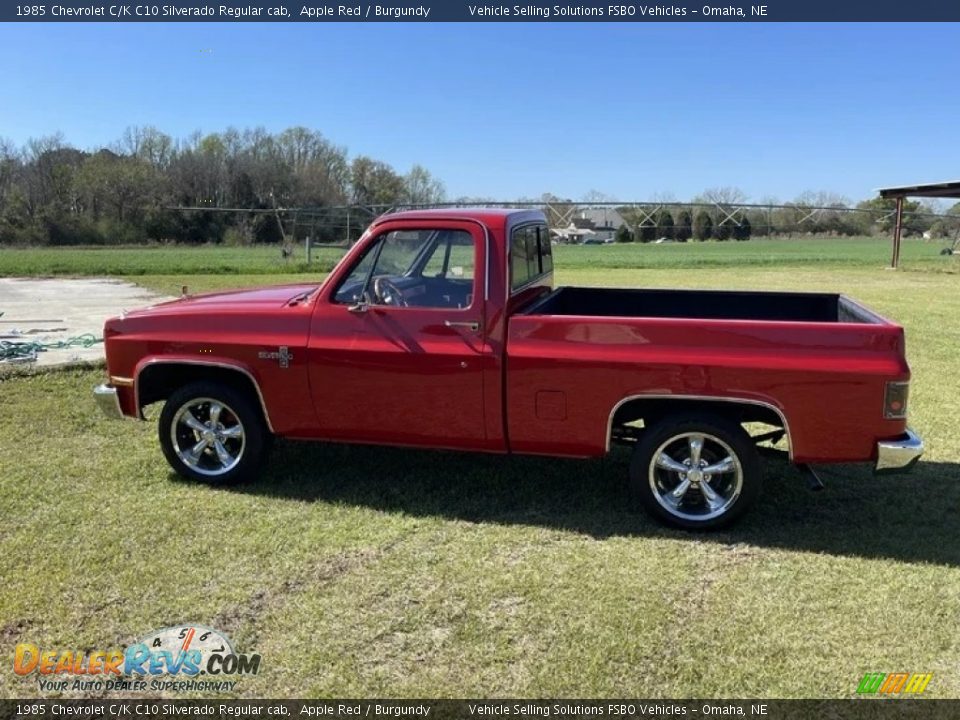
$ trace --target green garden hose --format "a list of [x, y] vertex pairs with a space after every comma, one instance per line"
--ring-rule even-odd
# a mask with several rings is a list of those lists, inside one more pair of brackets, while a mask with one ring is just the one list
[[38, 353], [49, 350], [66, 349], [74, 347], [87, 348], [104, 341], [91, 333], [86, 333], [63, 340], [48, 342], [20, 341], [0, 341], [0, 362], [32, 362], [37, 360]]

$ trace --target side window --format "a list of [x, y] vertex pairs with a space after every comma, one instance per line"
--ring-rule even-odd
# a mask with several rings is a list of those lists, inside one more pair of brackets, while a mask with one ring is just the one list
[[552, 249], [550, 236], [548, 228], [544, 225], [537, 227], [541, 260], [541, 270], [545, 273], [552, 272], [553, 268]]
[[430, 255], [423, 269], [422, 275], [425, 277], [442, 278], [447, 275], [449, 268], [449, 254], [451, 249], [449, 243], [437, 243], [433, 251]]
[[526, 240], [526, 235], [525, 228], [518, 228], [513, 231], [511, 238], [510, 255], [511, 281], [511, 288], [516, 289], [526, 284], [531, 278], [527, 261]]
[[335, 303], [352, 304], [363, 301], [370, 304], [409, 307], [464, 308], [472, 304], [475, 267], [475, 244], [471, 233], [459, 230], [442, 230], [430, 229], [394, 231], [383, 234], [374, 241], [335, 291], [334, 298]]
[[515, 290], [525, 285], [532, 280], [545, 273], [551, 272], [553, 268], [551, 247], [548, 229], [543, 225], [529, 225], [514, 229], [511, 236], [510, 257], [511, 279], [511, 288]]
[[434, 233], [430, 231], [393, 231], [384, 235], [380, 242], [382, 246], [377, 257], [373, 276], [387, 275], [392, 277], [405, 275], [418, 257], [426, 250], [431, 242]]
[[364, 284], [370, 273], [371, 268], [380, 246], [380, 240], [368, 246], [367, 250], [348, 275], [340, 284], [334, 296], [334, 302], [342, 304], [352, 304], [360, 302]]
[[422, 274], [426, 278], [451, 278], [474, 279], [475, 252], [473, 240], [470, 234], [462, 231], [441, 231], [434, 248], [425, 265]]
[[524, 231], [524, 238], [529, 277], [534, 278], [540, 274], [538, 245], [537, 240], [537, 232], [535, 226], [528, 226]]

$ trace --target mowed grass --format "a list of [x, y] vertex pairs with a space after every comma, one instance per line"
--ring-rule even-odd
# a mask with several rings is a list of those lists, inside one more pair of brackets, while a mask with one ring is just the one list
[[333, 247], [313, 248], [311, 264], [307, 265], [304, 248], [296, 248], [292, 257], [283, 259], [280, 246], [229, 247], [220, 245], [187, 246], [167, 245], [146, 245], [123, 247], [8, 247], [0, 250], [0, 276], [138, 276], [154, 274], [218, 274], [223, 275], [292, 273], [326, 271], [332, 268], [345, 252], [347, 248]]
[[[4, 248], [0, 254], [0, 276], [117, 275], [128, 276], [194, 274], [236, 275], [241, 274], [304, 274], [329, 271], [345, 252], [345, 247], [314, 247], [311, 264], [307, 264], [304, 248], [295, 246], [293, 257], [284, 259], [278, 246], [227, 247], [223, 246], [143, 246], [139, 247], [25, 248]], [[890, 263], [891, 243], [888, 238], [798, 238], [759, 238], [744, 242], [639, 243], [581, 246], [562, 245], [553, 247], [557, 266], [568, 269], [614, 268], [694, 268], [803, 265], [814, 263], [839, 267], [882, 267]], [[960, 256], [944, 257], [939, 254], [947, 242], [906, 239], [902, 247], [901, 262], [905, 268], [957, 272], [960, 267]]]
[[[605, 268], [614, 269], [748, 267], [777, 267], [813, 264], [841, 267], [882, 267], [890, 263], [893, 242], [888, 238], [865, 237], [849, 238], [796, 237], [792, 238], [758, 238], [742, 242], [720, 241], [674, 243], [638, 243], [597, 245], [563, 245], [554, 247], [557, 268], [574, 269]], [[954, 257], [942, 257], [939, 253], [945, 246], [945, 241], [927, 241], [916, 239], [905, 239], [901, 248], [901, 263], [903, 267], [955, 271], [960, 266]]]
[[[565, 268], [558, 253], [558, 284], [845, 291], [905, 325], [913, 371], [911, 422], [928, 443], [927, 456], [910, 476], [875, 478], [863, 467], [827, 468], [825, 492], [810, 493], [794, 468], [767, 460], [763, 499], [735, 528], [706, 536], [668, 530], [626, 508], [627, 450], [618, 450], [605, 460], [577, 461], [278, 442], [262, 477], [250, 485], [223, 491], [180, 480], [169, 471], [160, 453], [154, 424], [101, 420], [89, 393], [103, 371], [83, 370], [7, 378], [0, 386], [0, 531], [0, 635], [7, 662], [17, 641], [67, 649], [121, 647], [155, 628], [192, 621], [226, 631], [240, 650], [263, 654], [262, 673], [239, 683], [236, 696], [441, 697], [851, 697], [864, 672], [934, 672], [926, 695], [960, 698], [960, 646], [955, 635], [960, 609], [960, 442], [956, 428], [960, 415], [960, 280], [953, 274], [836, 267], [738, 267], [692, 271]], [[169, 275], [138, 278], [146, 286], [169, 292], [188, 282], [193, 290], [300, 280], [304, 277]], [[35, 682], [14, 677], [7, 667], [0, 679], [2, 696], [39, 695]]]

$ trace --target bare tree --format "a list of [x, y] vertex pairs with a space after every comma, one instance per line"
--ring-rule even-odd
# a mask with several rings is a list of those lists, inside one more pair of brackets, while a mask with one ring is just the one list
[[363, 156], [357, 156], [351, 164], [351, 199], [354, 204], [369, 205], [394, 204], [404, 202], [407, 189], [404, 180], [389, 164]]
[[578, 204], [568, 198], [564, 199], [551, 193], [543, 193], [538, 201], [532, 202], [541, 205], [547, 218], [548, 225], [553, 228], [568, 227], [572, 222], [579, 208]]
[[585, 204], [594, 204], [616, 202], [616, 198], [609, 194], [595, 189], [591, 189], [583, 195], [581, 202]]
[[134, 157], [118, 155], [108, 150], [103, 150], [86, 159], [78, 176], [78, 187], [82, 188], [92, 208], [95, 218], [101, 207], [109, 207], [113, 209], [117, 221], [122, 222], [132, 219], [131, 216], [151, 202], [156, 183], [153, 171], [149, 164]]
[[414, 165], [404, 179], [406, 190], [406, 201], [412, 204], [433, 204], [443, 202], [446, 196], [446, 192], [443, 183], [438, 179], [433, 177], [426, 169], [419, 165]]
[[53, 135], [28, 139], [23, 155], [22, 186], [26, 210], [31, 218], [36, 217], [42, 208], [52, 203], [55, 195], [57, 168], [55, 152], [64, 147], [63, 136], [59, 133]]
[[131, 126], [126, 128], [120, 140], [115, 144], [114, 149], [118, 154], [131, 156], [146, 161], [155, 168], [161, 170], [166, 168], [173, 157], [174, 145], [172, 138], [151, 126]]
[[810, 207], [835, 208], [846, 208], [850, 206], [850, 202], [848, 198], [840, 194], [829, 191], [821, 190], [816, 191], [808, 190], [798, 195], [794, 203], [801, 206]]
[[466, 205], [487, 206], [496, 204], [498, 201], [494, 198], [487, 196], [467, 196], [463, 195], [457, 197], [452, 201], [461, 205]]
[[304, 127], [294, 127], [283, 131], [276, 139], [276, 146], [286, 164], [290, 166], [296, 179], [294, 196], [290, 200], [298, 204], [311, 204], [322, 205], [342, 203], [346, 197], [350, 176], [345, 149], [332, 144], [320, 133]]
[[739, 188], [731, 186], [725, 186], [705, 189], [695, 200], [724, 206], [741, 204], [746, 202], [748, 198], [747, 194]]
[[0, 212], [3, 208], [3, 205], [14, 182], [15, 178], [20, 166], [19, 157], [16, 147], [12, 142], [4, 138], [0, 138]]

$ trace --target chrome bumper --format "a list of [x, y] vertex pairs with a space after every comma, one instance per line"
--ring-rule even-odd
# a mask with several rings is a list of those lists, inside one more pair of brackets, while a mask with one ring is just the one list
[[120, 405], [116, 387], [106, 384], [101, 384], [94, 388], [94, 396], [101, 411], [110, 419], [123, 419], [124, 417]]
[[885, 440], [877, 442], [877, 458], [874, 470], [876, 474], [896, 473], [909, 471], [920, 458], [924, 450], [924, 444], [920, 437], [908, 428], [905, 434], [899, 438], [892, 440]]

